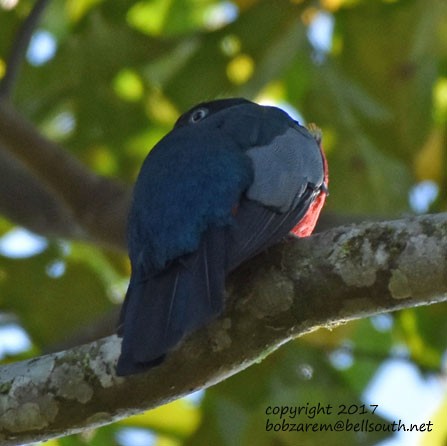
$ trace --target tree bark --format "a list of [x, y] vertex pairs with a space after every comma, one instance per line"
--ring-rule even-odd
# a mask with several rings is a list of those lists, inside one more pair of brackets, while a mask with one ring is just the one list
[[209, 326], [193, 334], [159, 366], [145, 373], [124, 379], [116, 376], [114, 371], [120, 348], [120, 340], [114, 336], [65, 351], [6, 366], [0, 367], [0, 444], [14, 445], [66, 435], [102, 425], [166, 403], [196, 390], [209, 387], [258, 361], [289, 340], [321, 327], [326, 327], [384, 312], [447, 301], [447, 213], [387, 222], [367, 223], [337, 228], [307, 239], [295, 240], [273, 248], [244, 265], [228, 278], [227, 310], [223, 316]]

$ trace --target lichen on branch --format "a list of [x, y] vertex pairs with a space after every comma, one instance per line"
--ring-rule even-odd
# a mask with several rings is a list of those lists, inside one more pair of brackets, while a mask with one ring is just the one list
[[219, 320], [193, 334], [159, 366], [145, 373], [124, 379], [116, 377], [114, 370], [120, 350], [120, 340], [114, 336], [58, 353], [0, 367], [0, 443], [7, 445], [37, 441], [70, 434], [115, 421], [135, 413], [150, 409], [221, 381], [256, 362], [289, 340], [322, 326], [329, 326], [383, 312], [447, 301], [447, 213], [400, 220], [339, 227], [306, 239], [294, 240], [271, 249], [239, 268], [227, 281], [228, 302], [226, 311]]

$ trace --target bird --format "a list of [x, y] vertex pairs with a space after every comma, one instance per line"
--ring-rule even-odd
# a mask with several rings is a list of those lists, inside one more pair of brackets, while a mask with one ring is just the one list
[[120, 314], [118, 334], [122, 339], [121, 350], [116, 369], [118, 376], [125, 376], [142, 372], [160, 364], [170, 352], [176, 348], [186, 336], [211, 322], [224, 311], [225, 277], [244, 262], [290, 235], [305, 237], [313, 231], [328, 191], [328, 165], [321, 146], [321, 135], [314, 129], [308, 130], [278, 107], [258, 104], [243, 98], [226, 98], [198, 104], [179, 117], [172, 130], [152, 148], [143, 163], [134, 186], [127, 231], [131, 276]]

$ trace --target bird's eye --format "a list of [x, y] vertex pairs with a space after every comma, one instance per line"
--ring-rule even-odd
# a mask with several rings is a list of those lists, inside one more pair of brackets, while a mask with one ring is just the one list
[[193, 111], [190, 117], [190, 122], [192, 123], [196, 123], [200, 121], [205, 118], [208, 114], [209, 113], [208, 109], [204, 108], [198, 108], [197, 110]]

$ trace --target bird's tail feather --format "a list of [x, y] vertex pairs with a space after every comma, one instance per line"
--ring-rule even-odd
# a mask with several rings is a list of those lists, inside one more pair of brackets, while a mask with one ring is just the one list
[[142, 281], [134, 281], [130, 284], [121, 316], [123, 341], [122, 353], [117, 366], [117, 374], [124, 375], [139, 372], [160, 363], [167, 352], [189, 333], [204, 325], [223, 311], [223, 300], [225, 265], [225, 238], [223, 229], [213, 229], [206, 232], [197, 251], [191, 254], [186, 255], [175, 261], [161, 273], [149, 275]]

